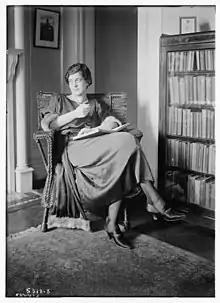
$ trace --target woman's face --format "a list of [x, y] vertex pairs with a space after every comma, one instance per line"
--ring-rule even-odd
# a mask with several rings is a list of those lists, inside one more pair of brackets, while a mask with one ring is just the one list
[[69, 83], [69, 86], [72, 94], [77, 96], [81, 96], [85, 94], [87, 89], [88, 85], [87, 81], [84, 79], [81, 73], [82, 72], [77, 72], [77, 73], [70, 75], [68, 79]]

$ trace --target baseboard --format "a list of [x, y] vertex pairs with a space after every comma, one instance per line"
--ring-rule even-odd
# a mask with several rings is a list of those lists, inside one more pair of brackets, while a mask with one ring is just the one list
[[203, 227], [208, 228], [212, 230], [215, 230], [215, 212], [214, 210], [206, 209], [198, 205], [197, 205], [190, 203], [188, 204], [181, 204], [179, 208], [186, 211], [187, 215], [186, 221], [194, 225], [198, 225]]

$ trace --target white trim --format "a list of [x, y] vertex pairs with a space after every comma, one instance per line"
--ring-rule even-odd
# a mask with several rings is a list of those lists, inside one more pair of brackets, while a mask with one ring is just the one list
[[8, 71], [7, 80], [7, 90], [6, 94], [7, 104], [7, 114], [6, 118], [7, 122], [7, 133], [6, 137], [7, 145], [7, 193], [11, 193], [15, 191], [15, 144], [14, 121], [14, 113], [13, 98], [14, 94], [13, 89], [13, 82], [17, 64], [18, 60], [18, 53], [10, 51], [10, 53], [8, 50], [7, 55], [7, 73]]
[[61, 7], [60, 10], [60, 83], [61, 93], [64, 93], [64, 83], [63, 78], [64, 80], [64, 70], [63, 55], [64, 51], [63, 53], [63, 45], [64, 47], [63, 38], [63, 7]]
[[143, 131], [142, 146], [150, 165], [155, 181], [157, 181], [158, 157], [158, 133], [159, 111], [159, 40], [161, 33], [161, 22], [162, 8], [156, 7], [138, 7], [138, 54], [137, 89], [138, 87], [137, 94], [138, 98], [137, 103], [138, 108], [137, 117], [137, 127]]

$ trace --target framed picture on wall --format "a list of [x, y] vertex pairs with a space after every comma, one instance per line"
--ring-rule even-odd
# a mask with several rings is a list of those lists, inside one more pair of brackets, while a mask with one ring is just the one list
[[35, 29], [34, 42], [34, 46], [38, 47], [51, 48], [58, 49], [59, 47], [59, 37], [60, 17], [60, 13], [56, 11], [53, 11], [41, 9], [36, 8], [35, 23]]
[[183, 34], [196, 32], [196, 17], [180, 17], [180, 34]]

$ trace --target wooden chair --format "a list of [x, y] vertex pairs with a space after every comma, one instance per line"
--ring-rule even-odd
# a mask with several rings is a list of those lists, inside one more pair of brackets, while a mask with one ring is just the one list
[[[43, 192], [42, 205], [45, 208], [42, 225], [42, 231], [45, 232], [48, 230], [48, 221], [49, 217], [53, 217], [53, 222], [57, 226], [67, 227], [72, 228], [78, 228], [83, 229], [88, 231], [91, 230], [90, 222], [83, 212], [80, 212], [81, 214], [79, 218], [58, 218], [54, 216], [49, 216], [49, 211], [53, 204], [54, 200], [52, 193], [52, 188], [55, 177], [55, 171], [56, 161], [54, 160], [56, 157], [56, 152], [53, 148], [55, 133], [54, 131], [50, 131], [46, 132], [42, 130], [41, 124], [42, 116], [42, 110], [48, 102], [50, 98], [55, 93], [47, 92], [43, 92], [41, 91], [37, 93], [38, 124], [38, 130], [34, 133], [33, 137], [36, 142], [42, 157], [42, 158], [47, 174], [44, 190]], [[99, 102], [106, 102], [111, 110], [111, 113], [123, 123], [126, 123], [127, 106], [125, 93], [96, 93], [92, 94], [87, 94], [88, 98], [95, 98]], [[140, 141], [143, 135], [141, 131], [131, 128], [127, 130], [131, 133]], [[125, 206], [123, 214], [123, 223], [125, 230], [129, 225], [128, 218], [127, 207]], [[131, 198], [139, 194], [140, 194], [141, 190], [138, 186], [127, 198]], [[45, 154], [43, 141], [46, 141], [47, 157]]]

